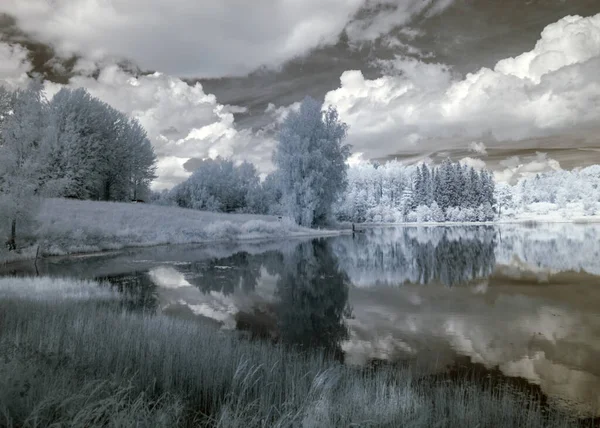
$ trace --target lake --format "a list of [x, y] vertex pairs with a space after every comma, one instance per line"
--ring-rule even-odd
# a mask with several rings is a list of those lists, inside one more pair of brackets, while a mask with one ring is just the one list
[[461, 360], [499, 370], [504, 376], [524, 379], [540, 388], [553, 404], [585, 416], [600, 415], [600, 225], [547, 224], [453, 227], [372, 227], [355, 234], [322, 239], [240, 244], [219, 244], [146, 248], [89, 256], [41, 259], [35, 268], [31, 262], [2, 267], [0, 274], [34, 274], [102, 279], [121, 291], [130, 309], [193, 319], [225, 329], [243, 330], [248, 336], [308, 348], [325, 347], [348, 364], [362, 366], [375, 363], [402, 364], [409, 362], [429, 372], [439, 372]]

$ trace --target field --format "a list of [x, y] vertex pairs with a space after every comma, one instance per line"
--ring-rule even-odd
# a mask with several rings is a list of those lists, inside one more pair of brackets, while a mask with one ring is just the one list
[[20, 254], [1, 252], [0, 261], [7, 262], [20, 259], [34, 258], [39, 244], [41, 255], [60, 255], [122, 249], [126, 247], [197, 243], [213, 241], [242, 241], [291, 237], [332, 235], [339, 232], [303, 228], [286, 219], [280, 219], [274, 216], [242, 214], [229, 214], [206, 212], [189, 209], [143, 204], [85, 201], [62, 199], [46, 199], [41, 201], [41, 207], [32, 224], [27, 227], [19, 242]]

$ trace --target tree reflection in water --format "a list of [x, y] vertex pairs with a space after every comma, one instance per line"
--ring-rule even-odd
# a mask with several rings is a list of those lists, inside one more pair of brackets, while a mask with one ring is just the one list
[[336, 259], [331, 250], [329, 243], [322, 238], [311, 242], [300, 244], [293, 253], [285, 257], [282, 273], [278, 282], [276, 295], [279, 298], [276, 311], [281, 340], [285, 343], [307, 348], [322, 348], [341, 356], [340, 342], [348, 337], [348, 330], [343, 318], [351, 316], [351, 311], [348, 305], [348, 296], [349, 280], [347, 275], [340, 270]]
[[159, 306], [157, 294], [157, 286], [150, 276], [147, 272], [133, 272], [135, 273], [122, 274], [95, 278], [102, 284], [107, 284], [122, 295], [121, 303], [125, 309], [132, 311], [138, 311], [150, 314], [155, 314]]
[[348, 275], [353, 285], [362, 286], [385, 285], [399, 285], [405, 283], [417, 283], [421, 284], [438, 283], [451, 286], [490, 276], [496, 263], [495, 251], [496, 245], [496, 228], [488, 226], [457, 227], [412, 227], [371, 229], [355, 237], [347, 236], [332, 240], [333, 251], [338, 259], [340, 266]]

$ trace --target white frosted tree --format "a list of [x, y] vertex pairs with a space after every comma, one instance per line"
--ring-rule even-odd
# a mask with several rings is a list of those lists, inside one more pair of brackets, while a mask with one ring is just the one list
[[1, 229], [9, 228], [7, 246], [9, 250], [15, 250], [17, 246], [17, 228], [30, 221], [36, 211], [36, 203], [42, 189], [41, 172], [44, 161], [41, 157], [42, 152], [41, 147], [44, 143], [44, 130], [47, 117], [46, 112], [47, 104], [43, 96], [41, 84], [33, 81], [26, 90], [17, 90], [12, 97], [11, 110], [7, 113], [2, 122], [0, 144], [0, 217], [2, 221]]
[[425, 186], [423, 179], [421, 168], [417, 167], [414, 175], [413, 184], [413, 195], [414, 199], [413, 202], [415, 206], [423, 205], [427, 205], [425, 199], [426, 199]]
[[157, 158], [150, 141], [145, 130], [138, 121], [130, 118], [127, 129], [129, 169], [129, 184], [130, 198], [133, 200], [143, 199], [149, 192], [150, 184], [156, 177], [156, 166]]
[[431, 204], [431, 221], [438, 222], [444, 222], [446, 219], [443, 211], [435, 201]]
[[432, 174], [426, 164], [423, 164], [421, 170], [422, 179], [423, 183], [423, 190], [424, 203], [427, 205], [431, 205], [433, 202], [433, 185]]
[[265, 178], [261, 185], [262, 207], [258, 212], [267, 214], [280, 215], [282, 214], [281, 200], [282, 196], [281, 186], [278, 171], [274, 171]]
[[55, 95], [49, 105], [48, 143], [45, 148], [49, 154], [45, 172], [45, 178], [49, 184], [58, 183], [56, 187], [62, 188], [61, 195], [72, 198], [83, 199], [121, 200], [139, 199], [142, 194], [148, 193], [149, 184], [155, 177], [156, 156], [144, 129], [137, 120], [131, 119], [98, 99], [93, 97], [84, 89], [73, 90], [64, 88]]
[[0, 129], [2, 129], [4, 121], [8, 118], [13, 107], [14, 101], [15, 93], [11, 91], [0, 85]]
[[402, 220], [405, 221], [407, 220], [407, 217], [411, 210], [413, 206], [414, 202], [413, 193], [411, 189], [407, 186], [404, 190], [401, 196], [400, 208], [402, 216]]
[[332, 107], [322, 112], [322, 104], [308, 96], [302, 103], [299, 110], [290, 112], [282, 125], [279, 136], [279, 143], [274, 154], [274, 162], [279, 169], [281, 182], [283, 206], [287, 214], [299, 224], [305, 226], [313, 226], [325, 223], [330, 219], [333, 204], [345, 189], [347, 184], [347, 168], [346, 161], [350, 153], [350, 146], [343, 144], [347, 131], [347, 125], [340, 121], [337, 111]]
[[[348, 169], [348, 187], [335, 204], [335, 213], [339, 220], [364, 221], [368, 222], [405, 220], [412, 221], [477, 221], [478, 217], [477, 211], [482, 212], [485, 203], [492, 207], [491, 212], [495, 212], [496, 194], [492, 175], [485, 171], [480, 173], [471, 167], [447, 160], [437, 167], [424, 164], [409, 166], [393, 161], [383, 164], [363, 162]], [[562, 187], [557, 183], [543, 183], [547, 178], [541, 177], [531, 186], [549, 190], [556, 187]], [[494, 216], [486, 206], [481, 216], [491, 221]], [[422, 208], [417, 212], [419, 206], [427, 207], [429, 211]], [[366, 215], [361, 215], [366, 207]], [[442, 202], [447, 206], [443, 207]]]
[[499, 217], [503, 212], [508, 211], [510, 212], [513, 208], [513, 191], [512, 186], [506, 183], [500, 183], [495, 186], [495, 198], [497, 202], [497, 209]]
[[262, 191], [256, 169], [253, 164], [246, 162], [237, 165], [231, 160], [218, 157], [214, 159], [207, 159], [202, 161], [194, 173], [184, 182], [172, 189], [171, 197], [179, 206], [209, 211], [236, 212], [249, 212], [266, 211], [265, 202], [262, 198]]

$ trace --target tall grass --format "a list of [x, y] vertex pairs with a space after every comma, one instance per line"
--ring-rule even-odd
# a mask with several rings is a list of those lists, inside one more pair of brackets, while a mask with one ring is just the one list
[[[222, 332], [196, 322], [125, 312], [115, 300], [33, 299], [29, 293], [3, 293], [0, 281], [0, 426], [15, 427], [67, 426], [78, 427], [103, 426], [119, 427], [192, 426], [239, 427], [456, 427], [575, 427], [575, 422], [555, 412], [544, 412], [539, 404], [507, 388], [483, 387], [466, 379], [450, 383], [420, 380], [408, 369], [385, 368], [374, 371], [354, 369], [341, 365], [320, 352], [300, 353], [267, 343], [245, 341], [233, 333]], [[78, 283], [83, 290], [94, 283]]]

